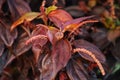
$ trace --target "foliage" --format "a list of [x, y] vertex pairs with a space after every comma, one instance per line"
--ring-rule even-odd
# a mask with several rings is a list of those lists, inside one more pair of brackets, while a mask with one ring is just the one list
[[[112, 42], [119, 37], [120, 33], [119, 28], [119, 22], [120, 22], [118, 18], [116, 18], [114, 10], [115, 9], [114, 5], [112, 1], [108, 0], [108, 2], [110, 1], [111, 10], [110, 14], [107, 10], [108, 9], [99, 8], [102, 10], [95, 12], [95, 9], [98, 2], [101, 6], [102, 5], [101, 1], [93, 0], [88, 0], [87, 5], [86, 6], [85, 1], [79, 1], [79, 6], [81, 6], [78, 11], [82, 10], [84, 14], [88, 14], [86, 13], [92, 11], [94, 12], [88, 16], [84, 15], [82, 18], [81, 16], [76, 18], [68, 11], [63, 9], [58, 6], [60, 1], [54, 0], [47, 8], [46, 5], [47, 1], [45, 0], [42, 1], [38, 4], [42, 3], [40, 7], [40, 12], [32, 11], [28, 4], [29, 2], [33, 2], [35, 1], [15, 0], [1, 0], [0, 3], [0, 66], [0, 80], [13, 80], [16, 78], [19, 80], [87, 80], [102, 79], [105, 75], [105, 80], [109, 74], [107, 74], [108, 70], [107, 68], [106, 70], [106, 62], [105, 53], [110, 48], [106, 48], [105, 43], [109, 45], [109, 42]], [[100, 22], [108, 32], [104, 33], [105, 31], [101, 29], [93, 27], [98, 25]], [[113, 74], [119, 70], [119, 66], [113, 70], [112, 74]], [[7, 10], [3, 10], [2, 6], [3, 7], [8, 7], [8, 9]], [[104, 50], [104, 55], [99, 49], [99, 48]], [[97, 15], [98, 16], [99, 14], [100, 18], [98, 19]], [[115, 68], [118, 65], [116, 64]], [[94, 46], [97, 45], [98, 47]], [[91, 40], [92, 37], [92, 42]], [[101, 77], [98, 76], [103, 76]]]

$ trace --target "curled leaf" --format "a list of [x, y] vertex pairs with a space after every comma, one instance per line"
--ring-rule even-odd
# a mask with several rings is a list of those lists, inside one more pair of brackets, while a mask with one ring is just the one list
[[54, 6], [49, 6], [51, 7], [46, 8], [45, 12], [47, 15], [52, 11], [57, 9], [57, 7], [53, 5]]
[[11, 29], [11, 31], [19, 25], [23, 23], [25, 21], [23, 20], [30, 21], [31, 21], [39, 16], [41, 14], [38, 12], [29, 12], [27, 13], [26, 13], [16, 21], [12, 24]]

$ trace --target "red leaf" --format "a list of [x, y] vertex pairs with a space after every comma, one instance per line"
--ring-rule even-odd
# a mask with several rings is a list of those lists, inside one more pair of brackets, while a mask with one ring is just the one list
[[[40, 24], [36, 26], [39, 26], [37, 28], [33, 30], [31, 37], [31, 38], [26, 41], [26, 44], [32, 43], [33, 45], [32, 44], [32, 49], [34, 56], [36, 64], [38, 61], [38, 59], [41, 53], [41, 48], [47, 43], [48, 39], [46, 35], [46, 34], [48, 30], [47, 28], [46, 30], [47, 26], [41, 24], [40, 26]], [[45, 29], [45, 27], [46, 27], [46, 28]]]
[[48, 16], [51, 21], [54, 22], [54, 23], [58, 28], [62, 28], [61, 27], [64, 23], [68, 21], [73, 20], [73, 19], [70, 14], [63, 10], [59, 9], [57, 10], [55, 10], [49, 13]]
[[[106, 61], [104, 56], [100, 50], [94, 45], [84, 40], [77, 40], [73, 42], [73, 45], [77, 48], [84, 48], [92, 52], [101, 63], [105, 63], [105, 61]], [[79, 54], [84, 58], [87, 60], [94, 62], [94, 60], [88, 55], [81, 52]]]
[[52, 53], [48, 55], [43, 59], [42, 64], [42, 68], [41, 70], [40, 68], [41, 72], [40, 80], [51, 80], [55, 79], [55, 77], [58, 72], [59, 71], [66, 66], [67, 63], [71, 56], [71, 47], [67, 40], [61, 40], [59, 41], [54, 45], [52, 49]]

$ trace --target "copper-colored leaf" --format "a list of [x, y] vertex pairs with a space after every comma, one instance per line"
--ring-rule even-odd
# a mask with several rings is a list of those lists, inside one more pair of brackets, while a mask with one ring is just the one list
[[21, 17], [16, 21], [12, 24], [11, 29], [11, 31], [19, 25], [23, 23], [25, 21], [23, 20], [30, 21], [31, 21], [39, 16], [41, 14], [38, 12], [30, 12], [28, 13], [27, 13], [23, 15], [21, 16], [23, 17]]
[[[88, 19], [94, 17], [92, 16], [87, 16], [89, 17], [84, 17], [72, 20], [67, 22], [62, 26], [63, 30], [63, 32], [68, 31], [74, 31], [79, 27], [80, 27], [84, 24], [89, 23], [98, 22], [98, 20], [94, 20], [90, 19], [92, 20]], [[87, 19], [89, 20], [86, 20]]]
[[[18, 19], [20, 16], [26, 13], [31, 11], [31, 10], [28, 3], [26, 1], [22, 0], [7, 0], [8, 5], [10, 10], [11, 15], [14, 20]], [[3, 0], [1, 0], [1, 1], [2, 1]]]
[[70, 79], [71, 80], [88, 80], [89, 78], [89, 76], [86, 69], [84, 68], [83, 64], [79, 58], [80, 57], [75, 57], [71, 59], [68, 63], [66, 67], [67, 73]]
[[17, 30], [15, 30], [12, 32], [10, 32], [10, 23], [9, 23], [6, 21], [2, 22], [1, 21], [0, 28], [0, 37], [6, 46], [11, 46], [16, 38], [17, 38]]
[[[105, 58], [101, 51], [94, 45], [84, 40], [77, 40], [73, 42], [73, 45], [77, 48], [84, 48], [92, 52], [101, 63], [105, 63]], [[81, 52], [79, 54], [84, 58], [87, 60], [94, 62], [94, 60], [88, 55]]]
[[63, 10], [59, 9], [57, 10], [55, 10], [49, 13], [48, 16], [51, 21], [54, 22], [55, 25], [60, 28], [64, 23], [68, 21], [73, 20], [73, 19], [70, 14]]
[[54, 80], [56, 75], [58, 72], [59, 71], [66, 66], [67, 63], [71, 56], [71, 47], [67, 40], [61, 40], [59, 41], [53, 46], [51, 55], [47, 56], [43, 59], [41, 73], [40, 80]]

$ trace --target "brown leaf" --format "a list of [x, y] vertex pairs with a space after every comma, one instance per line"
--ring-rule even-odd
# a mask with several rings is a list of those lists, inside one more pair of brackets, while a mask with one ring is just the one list
[[[77, 40], [73, 42], [73, 45], [77, 48], [84, 48], [92, 52], [101, 63], [105, 63], [105, 61], [106, 61], [104, 56], [98, 48], [94, 45], [84, 40]], [[94, 60], [88, 55], [81, 52], [79, 54], [84, 58], [87, 60], [94, 62]]]
[[83, 64], [79, 58], [80, 57], [75, 57], [71, 59], [68, 63], [66, 67], [67, 73], [70, 79], [71, 80], [88, 80], [89, 78], [89, 76], [86, 69], [84, 68]]
[[0, 24], [0, 37], [3, 41], [5, 45], [10, 47], [13, 43], [16, 38], [17, 38], [17, 33], [18, 35], [17, 30], [12, 31], [14, 32], [10, 32], [10, 26], [11, 24], [10, 23], [6, 21], [2, 21]]
[[11, 15], [14, 20], [18, 19], [19, 17], [27, 12], [30, 12], [31, 10], [28, 3], [23, 0], [7, 0], [8, 5], [10, 10]]
[[3, 42], [0, 38], [0, 57], [2, 55], [5, 47]]
[[63, 10], [59, 9], [57, 10], [55, 10], [49, 13], [48, 16], [51, 21], [54, 22], [54, 23], [58, 28], [62, 28], [61, 27], [64, 23], [68, 21], [73, 20], [73, 19], [70, 14]]
[[26, 45], [25, 43], [29, 38], [26, 33], [24, 35], [24, 33], [19, 37], [18, 42], [14, 43], [13, 51], [15, 55], [11, 55], [7, 63], [6, 62], [6, 66], [14, 60], [12, 59], [14, 59], [19, 56], [23, 54], [28, 51], [31, 47], [31, 45]]
[[30, 12], [28, 13], [27, 13], [23, 15], [21, 16], [23, 17], [21, 17], [13, 23], [11, 27], [11, 31], [19, 25], [21, 24], [26, 20], [27, 21], [31, 21], [40, 15], [40, 13], [38, 12]]
[[59, 71], [66, 66], [67, 63], [71, 56], [71, 46], [68, 42], [67, 40], [61, 40], [59, 41], [54, 45], [52, 49], [52, 53], [48, 55], [44, 58], [42, 62], [42, 66], [40, 80], [51, 80], [55, 79], [55, 77], [58, 72]]

